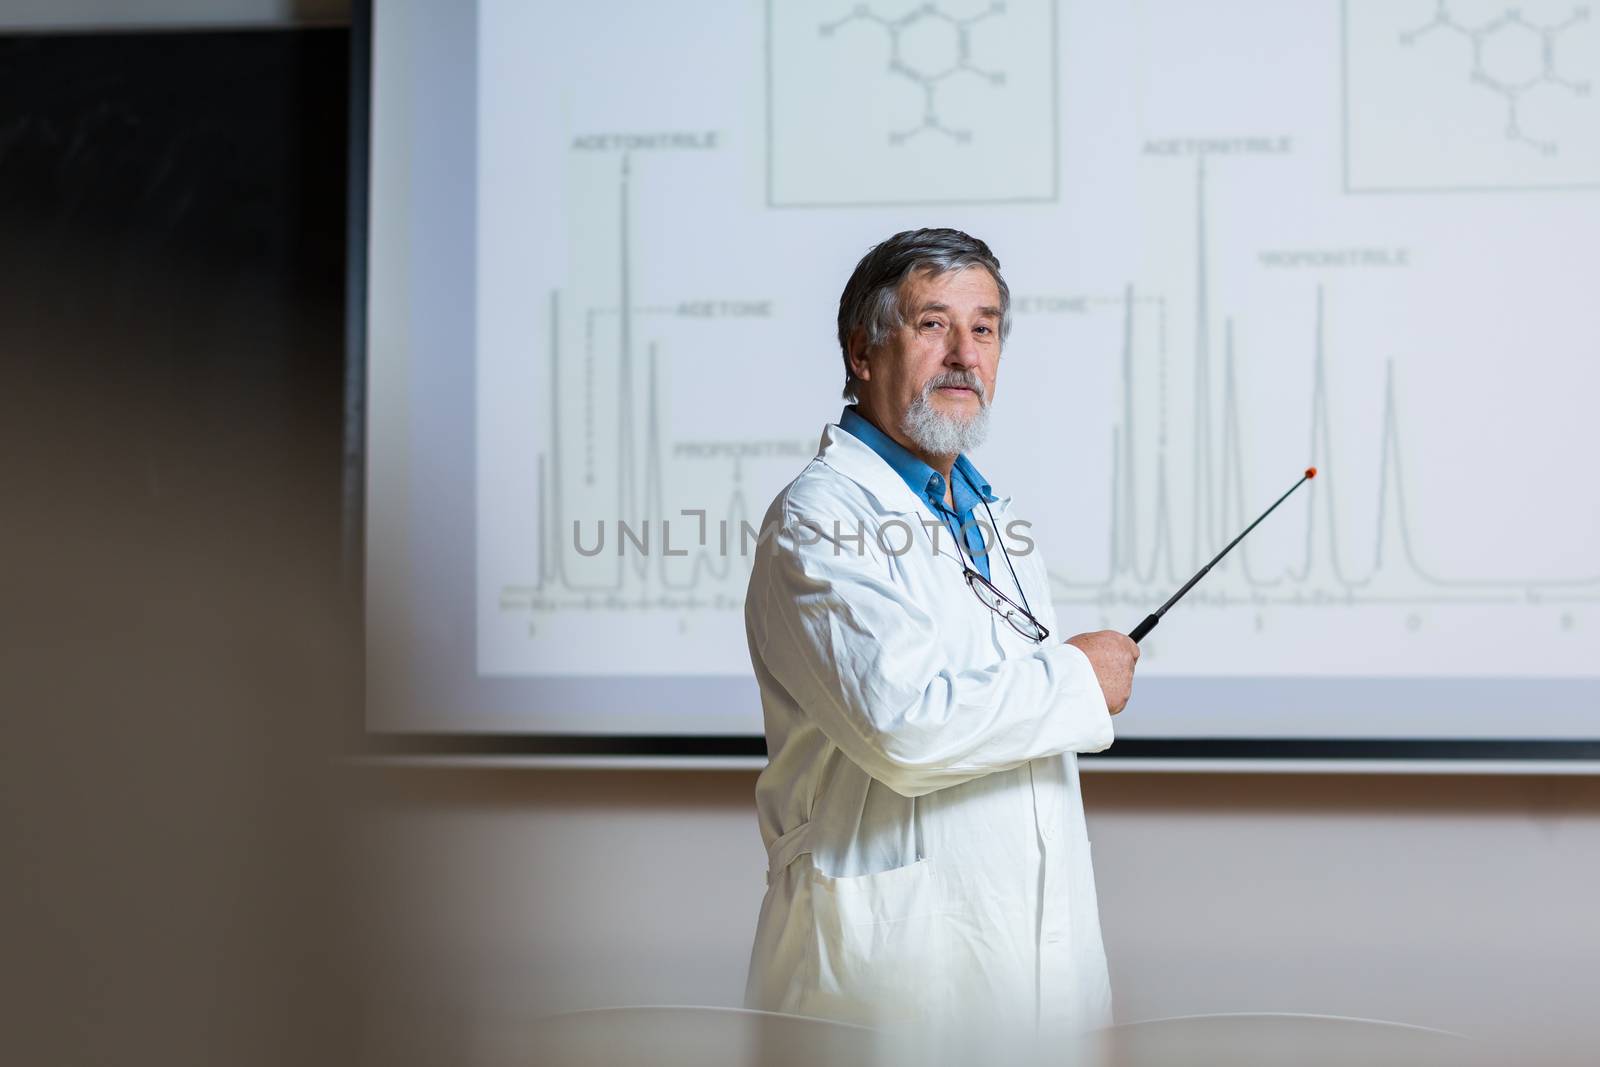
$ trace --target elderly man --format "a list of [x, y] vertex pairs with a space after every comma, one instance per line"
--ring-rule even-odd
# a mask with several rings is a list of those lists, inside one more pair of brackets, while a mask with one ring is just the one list
[[819, 453], [770, 506], [745, 605], [748, 642], [763, 701], [770, 762], [756, 785], [758, 817], [770, 860], [746, 995], [751, 1007], [861, 1022], [999, 1023], [1082, 1030], [1110, 1023], [1110, 993], [1074, 753], [1104, 750], [1113, 740], [1111, 718], [1128, 700], [1138, 647], [1118, 632], [1058, 637], [1045, 564], [1008, 498], [998, 498], [967, 456], [987, 432], [1008, 319], [1009, 290], [987, 245], [957, 230], [901, 232], [873, 248], [858, 264], [841, 297], [837, 324], [851, 405], [824, 431]]

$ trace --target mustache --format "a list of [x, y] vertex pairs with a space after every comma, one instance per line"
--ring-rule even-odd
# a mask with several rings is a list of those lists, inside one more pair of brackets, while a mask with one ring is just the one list
[[973, 390], [981, 404], [987, 402], [987, 396], [983, 383], [974, 371], [951, 370], [935, 376], [925, 383], [922, 392], [923, 401], [929, 399], [935, 390], [946, 387], [963, 387]]

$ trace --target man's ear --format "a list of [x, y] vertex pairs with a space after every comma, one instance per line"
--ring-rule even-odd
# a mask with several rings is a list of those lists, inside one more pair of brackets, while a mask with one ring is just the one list
[[851, 336], [849, 347], [849, 362], [851, 371], [855, 378], [865, 381], [870, 379], [870, 369], [869, 348], [865, 331], [858, 328]]

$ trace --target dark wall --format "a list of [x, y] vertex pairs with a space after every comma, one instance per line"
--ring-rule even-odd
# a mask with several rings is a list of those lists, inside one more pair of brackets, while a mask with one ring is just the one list
[[5, 958], [0, 1063], [342, 1063], [349, 1014], [326, 758], [354, 687], [351, 597], [339, 580], [340, 417], [343, 383], [348, 32], [331, 29], [239, 33], [72, 35], [0, 39], [0, 659], [0, 940]]
[[24, 393], [9, 398], [26, 416], [35, 400], [55, 406], [94, 397], [153, 417], [117, 449], [87, 450], [96, 441], [65, 433], [60, 444], [105, 472], [115, 506], [150, 518], [207, 501], [219, 507], [293, 487], [313, 509], [338, 485], [306, 483], [305, 478], [336, 479], [342, 361], [348, 32], [342, 30], [35, 37], [0, 41], [0, 348], [14, 371], [27, 371]]

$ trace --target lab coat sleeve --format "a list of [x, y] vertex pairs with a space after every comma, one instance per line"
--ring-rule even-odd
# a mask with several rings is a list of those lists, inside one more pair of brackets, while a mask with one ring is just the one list
[[798, 544], [799, 519], [789, 514], [784, 533], [773, 539], [766, 564], [764, 640], [759, 650], [764, 666], [835, 745], [868, 773], [902, 795], [917, 796], [1056, 753], [1101, 751], [1114, 740], [1109, 711], [1094, 669], [1081, 651], [1052, 637], [1030, 655], [977, 664], [948, 662], [942, 651], [935, 619], [893, 581], [888, 561], [874, 549], [871, 538], [841, 544], [824, 531], [814, 544]]

